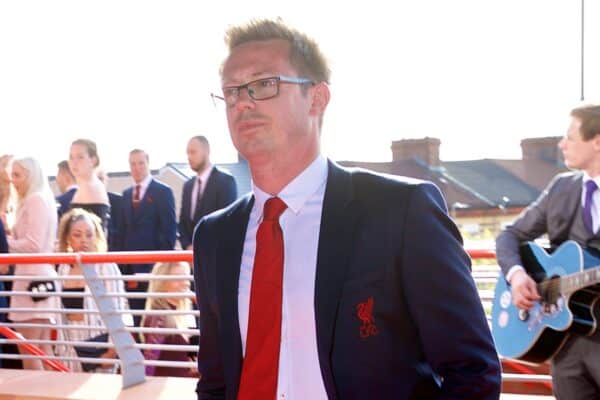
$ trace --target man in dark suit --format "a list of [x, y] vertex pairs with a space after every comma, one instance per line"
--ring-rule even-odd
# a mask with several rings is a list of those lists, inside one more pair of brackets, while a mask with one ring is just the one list
[[56, 182], [61, 194], [56, 197], [58, 209], [58, 216], [59, 220], [64, 213], [69, 210], [69, 206], [76, 191], [77, 187], [74, 175], [72, 173], [69, 167], [68, 161], [64, 160], [57, 163], [58, 171], [56, 177]]
[[[568, 240], [573, 240], [585, 247], [600, 249], [600, 192], [596, 189], [600, 184], [600, 105], [589, 105], [576, 108], [571, 111], [571, 123], [566, 135], [559, 143], [559, 147], [563, 154], [566, 166], [577, 171], [557, 175], [534, 203], [527, 208], [511, 225], [501, 232], [496, 241], [497, 259], [507, 281], [511, 286], [513, 304], [522, 309], [530, 309], [540, 298], [535, 282], [529, 275], [519, 253], [520, 244], [547, 234], [553, 248]], [[557, 399], [593, 399], [600, 398], [600, 334], [596, 333], [588, 337], [571, 336], [552, 361], [553, 388]], [[584, 218], [586, 206], [589, 218]]]
[[200, 311], [200, 335], [198, 370], [202, 377], [197, 386], [198, 399], [498, 399], [500, 390], [500, 366], [459, 232], [447, 214], [446, 204], [438, 188], [428, 182], [373, 174], [365, 170], [345, 170], [320, 154], [321, 123], [329, 100], [329, 68], [315, 41], [278, 21], [262, 20], [228, 30], [229, 53], [221, 70], [224, 103], [234, 146], [248, 161], [253, 181], [253, 193], [200, 220], [194, 235], [194, 261], [197, 299]]
[[[133, 186], [124, 190], [122, 197], [121, 214], [118, 221], [118, 242], [114, 246], [115, 250], [126, 251], [151, 250], [173, 250], [175, 245], [177, 226], [175, 212], [175, 203], [172, 189], [154, 178], [150, 174], [148, 154], [141, 149], [133, 149], [129, 155], [130, 170], [134, 182]], [[127, 275], [151, 272], [152, 264], [130, 264], [121, 266], [123, 274]], [[128, 291], [137, 292], [146, 292], [148, 285], [148, 281], [129, 281], [126, 286]], [[135, 310], [144, 309], [145, 299], [129, 299], [130, 308]], [[137, 327], [141, 319], [139, 315], [134, 315], [134, 322]]]
[[194, 228], [201, 217], [230, 204], [237, 198], [237, 188], [235, 180], [232, 175], [210, 164], [210, 146], [206, 137], [200, 135], [191, 138], [187, 145], [187, 155], [190, 168], [197, 174], [185, 183], [183, 188], [179, 220], [179, 238], [182, 249], [192, 249], [192, 236]]

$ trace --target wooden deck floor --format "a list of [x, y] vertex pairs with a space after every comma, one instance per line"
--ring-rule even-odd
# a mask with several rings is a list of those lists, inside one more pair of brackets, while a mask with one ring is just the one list
[[[77, 373], [65, 373], [46, 371], [30, 371], [7, 369], [0, 369], [0, 400], [48, 400], [63, 399], [94, 400], [99, 399], [118, 400], [161, 399], [196, 400], [195, 390], [196, 380], [185, 378], [149, 378], [145, 383], [123, 390], [121, 388], [121, 377], [117, 375]], [[551, 396], [527, 395], [519, 394], [503, 394], [500, 400], [546, 400], [555, 399]]]

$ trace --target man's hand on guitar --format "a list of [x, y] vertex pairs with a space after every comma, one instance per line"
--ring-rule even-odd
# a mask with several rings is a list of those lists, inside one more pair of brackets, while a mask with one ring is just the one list
[[523, 269], [515, 272], [511, 279], [510, 283], [512, 288], [511, 290], [513, 299], [513, 304], [520, 309], [531, 309], [536, 301], [540, 300], [540, 296], [538, 292], [536, 283]]

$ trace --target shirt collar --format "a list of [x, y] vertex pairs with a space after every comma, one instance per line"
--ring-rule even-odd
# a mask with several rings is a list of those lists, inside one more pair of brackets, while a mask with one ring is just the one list
[[[148, 187], [150, 183], [153, 178], [151, 174], [148, 174], [139, 184], [141, 188], [142, 192], [143, 191]], [[135, 187], [138, 183], [137, 184], [134, 180], [134, 185]]]
[[600, 187], [600, 176], [594, 177], [596, 178], [591, 178], [589, 174], [587, 172], [583, 171], [583, 175], [582, 182], [583, 187], [585, 187], [585, 183], [589, 180], [594, 180], [598, 187]]
[[[291, 211], [297, 214], [312, 195], [319, 190], [326, 181], [328, 170], [327, 160], [323, 155], [318, 155], [316, 159], [304, 170], [283, 188], [276, 196], [283, 200]], [[262, 190], [252, 183], [253, 191], [255, 199], [254, 207], [262, 214], [265, 202], [272, 196]]]
[[208, 165], [201, 174], [196, 176], [196, 179], [200, 178], [203, 183], [206, 183], [212, 171], [214, 166], [212, 164], [208, 164]]

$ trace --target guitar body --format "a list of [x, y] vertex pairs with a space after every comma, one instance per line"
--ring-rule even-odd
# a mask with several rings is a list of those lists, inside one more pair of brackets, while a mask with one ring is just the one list
[[[498, 353], [504, 357], [537, 363], [544, 362], [556, 354], [571, 333], [589, 335], [595, 331], [596, 323], [592, 310], [600, 294], [600, 286], [591, 281], [589, 286], [577, 280], [586, 265], [600, 265], [600, 259], [584, 250], [574, 241], [567, 241], [550, 254], [537, 244], [530, 242], [521, 247], [521, 255], [526, 268], [538, 284], [538, 288], [550, 288], [539, 291], [542, 298], [531, 310], [520, 310], [512, 302], [511, 288], [501, 273], [497, 281], [492, 309], [492, 332]], [[564, 293], [560, 290], [566, 279], [571, 279], [569, 283], [576, 283], [582, 287], [578, 290]], [[590, 278], [586, 275], [580, 279]]]

